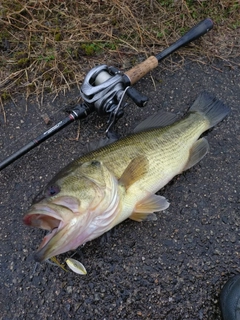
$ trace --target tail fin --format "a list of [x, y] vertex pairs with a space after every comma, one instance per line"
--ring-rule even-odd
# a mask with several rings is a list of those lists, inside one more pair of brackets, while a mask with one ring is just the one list
[[210, 94], [207, 92], [202, 92], [197, 98], [189, 110], [190, 111], [194, 111], [202, 113], [209, 121], [209, 128], [213, 127], [221, 121], [227, 116], [230, 111], [230, 109], [215, 97]]

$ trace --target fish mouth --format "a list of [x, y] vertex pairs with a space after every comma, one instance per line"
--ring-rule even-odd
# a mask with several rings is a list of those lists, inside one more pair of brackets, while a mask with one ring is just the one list
[[54, 253], [52, 254], [50, 254], [50, 250], [51, 248], [50, 243], [51, 241], [58, 232], [59, 231], [58, 228], [55, 228], [48, 234], [44, 237], [38, 249], [33, 255], [35, 261], [38, 262], [42, 262], [46, 260], [47, 260], [55, 255]]
[[30, 212], [25, 215], [23, 220], [26, 225], [50, 231], [54, 229], [59, 227], [59, 225], [63, 220], [61, 216], [58, 212], [54, 207], [47, 204], [36, 204], [31, 207]]
[[26, 225], [50, 231], [43, 239], [39, 246], [37, 251], [34, 255], [35, 262], [41, 262], [50, 258], [53, 254], [49, 257], [51, 247], [50, 242], [58, 232], [64, 228], [64, 224], [63, 219], [57, 211], [52, 208], [48, 205], [38, 204], [33, 205], [29, 213], [24, 216], [23, 220]]
[[43, 239], [34, 257], [37, 262], [41, 262], [61, 253], [68, 251], [71, 246], [71, 235], [74, 236], [74, 232], [70, 231], [72, 224], [76, 223], [76, 217], [79, 213], [80, 202], [77, 198], [70, 196], [63, 196], [63, 195], [49, 201], [48, 199], [42, 201], [38, 203], [33, 204], [28, 213], [24, 216], [23, 220], [26, 225], [42, 229], [49, 231], [49, 232]]

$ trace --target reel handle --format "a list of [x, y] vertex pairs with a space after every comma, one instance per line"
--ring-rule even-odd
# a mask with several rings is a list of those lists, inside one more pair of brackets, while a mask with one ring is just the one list
[[143, 106], [144, 108], [149, 100], [148, 97], [144, 95], [137, 90], [133, 87], [129, 87], [127, 90], [126, 94], [130, 97], [137, 106], [142, 108]]
[[213, 24], [212, 19], [208, 18], [203, 20], [193, 27], [188, 32], [166, 49], [157, 55], [155, 56], [151, 56], [147, 59], [141, 63], [126, 72], [125, 73], [131, 85], [135, 84], [138, 81], [145, 75], [152, 70], [158, 66], [158, 63], [169, 55], [177, 50], [181, 47], [186, 45], [192, 41], [200, 37], [206, 33], [213, 28]]

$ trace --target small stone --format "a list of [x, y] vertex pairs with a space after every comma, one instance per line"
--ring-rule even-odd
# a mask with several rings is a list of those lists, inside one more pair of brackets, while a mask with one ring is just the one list
[[222, 222], [226, 224], [228, 223], [228, 218], [225, 216], [222, 217]]
[[43, 115], [42, 113], [42, 117], [46, 125], [48, 125], [51, 121], [48, 115], [46, 114], [48, 113], [44, 113]]
[[73, 289], [72, 290], [72, 286], [68, 286], [67, 289], [66, 289], [68, 294], [72, 293]]

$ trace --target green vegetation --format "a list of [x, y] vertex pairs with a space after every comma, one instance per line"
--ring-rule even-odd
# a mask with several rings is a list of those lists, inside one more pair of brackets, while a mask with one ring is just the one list
[[64, 1], [55, 0], [49, 1], [41, 0], [37, 1], [5, 0], [0, 5], [0, 96], [3, 101], [12, 94], [23, 91], [28, 95], [34, 94], [64, 90], [82, 81], [87, 71], [97, 64], [114, 64], [123, 68], [131, 67], [133, 61], [138, 64], [138, 56], [156, 54], [178, 39], [191, 27], [206, 17], [210, 17], [216, 23], [213, 31], [186, 48], [180, 50], [179, 54], [195, 59], [201, 56], [206, 56], [210, 59], [217, 57], [227, 59], [237, 56], [239, 53], [236, 34], [240, 27], [240, 1], [226, 0], [209, 1], [205, 0], [140, 0], [72, 1], [68, 0]]

